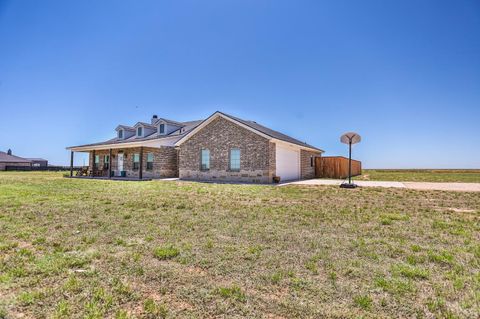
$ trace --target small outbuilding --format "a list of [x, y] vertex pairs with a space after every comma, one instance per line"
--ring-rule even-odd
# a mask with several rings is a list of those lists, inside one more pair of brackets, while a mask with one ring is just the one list
[[30, 161], [32, 165], [32, 167], [47, 167], [48, 165], [48, 160], [40, 158], [25, 158]]

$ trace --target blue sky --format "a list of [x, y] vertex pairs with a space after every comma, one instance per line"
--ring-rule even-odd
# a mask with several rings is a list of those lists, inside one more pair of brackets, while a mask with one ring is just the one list
[[68, 164], [69, 156], [66, 146], [95, 142], [112, 137], [117, 124], [133, 124], [137, 121], [148, 121], [152, 114], [181, 121], [204, 118], [218, 110], [261, 123], [326, 150], [326, 155], [347, 155], [347, 148], [339, 142], [339, 136], [346, 131], [358, 131], [364, 140], [354, 148], [354, 156], [363, 161], [366, 168], [480, 168], [480, 1], [404, 1], [262, 1], [34, 1], [0, 1], [0, 150], [12, 149], [19, 156], [48, 158], [53, 164]]

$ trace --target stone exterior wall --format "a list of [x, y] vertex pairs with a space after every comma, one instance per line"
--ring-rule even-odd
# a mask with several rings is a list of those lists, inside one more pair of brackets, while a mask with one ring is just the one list
[[[155, 178], [178, 177], [178, 158], [177, 149], [171, 147], [151, 148], [145, 147], [143, 148], [142, 171], [143, 178]], [[113, 149], [111, 162], [114, 176], [120, 176], [120, 172], [118, 169], [118, 153], [124, 153], [124, 160], [123, 169], [126, 173], [126, 177], [139, 178], [139, 169], [133, 169], [133, 164], [134, 154], [140, 154], [140, 147], [136, 148]], [[108, 168], [104, 163], [105, 156], [109, 154], [109, 150], [96, 150], [94, 155], [99, 155], [99, 163], [96, 170], [103, 172], [103, 176], [108, 177]], [[153, 153], [153, 167], [151, 170], [147, 169], [147, 153]], [[89, 169], [92, 170], [94, 161], [93, 151], [91, 151], [89, 158]]]
[[314, 152], [305, 150], [301, 150], [300, 158], [301, 174], [301, 179], [308, 179], [315, 178], [315, 157], [320, 157], [322, 153], [318, 152]]
[[[218, 117], [182, 144], [179, 150], [179, 175], [180, 179], [195, 180], [245, 182], [252, 183], [271, 183], [275, 172], [275, 144], [269, 142], [269, 140], [254, 133], [221, 117]], [[231, 171], [229, 168], [230, 149], [235, 148], [239, 148], [241, 153], [240, 160], [240, 171]], [[201, 170], [201, 149], [208, 149], [210, 152], [210, 170]]]

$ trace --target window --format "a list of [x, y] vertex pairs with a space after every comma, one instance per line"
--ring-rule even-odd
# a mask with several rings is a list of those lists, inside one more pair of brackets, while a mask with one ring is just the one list
[[312, 155], [310, 158], [310, 166], [313, 167], [314, 167], [314, 158]]
[[201, 170], [209, 170], [210, 168], [210, 153], [208, 149], [202, 149], [201, 152]]
[[230, 170], [236, 170], [236, 171], [240, 170], [240, 149], [231, 149], [230, 152]]
[[153, 153], [148, 153], [147, 156], [147, 162], [146, 169], [149, 170], [153, 170], [153, 165], [154, 157]]
[[165, 134], [165, 124], [160, 124], [159, 127], [159, 133], [161, 134]]
[[118, 137], [119, 139], [123, 139], [123, 130], [119, 130], [118, 133]]
[[140, 154], [133, 154], [133, 168], [134, 170], [138, 170], [140, 165]]
[[94, 167], [97, 168], [99, 164], [100, 160], [100, 156], [99, 155], [95, 155], [94, 162]]
[[143, 128], [142, 127], [138, 127], [137, 130], [137, 136], [140, 137], [143, 135]]
[[104, 169], [108, 169], [109, 167], [110, 158], [109, 155], [105, 155], [104, 158]]

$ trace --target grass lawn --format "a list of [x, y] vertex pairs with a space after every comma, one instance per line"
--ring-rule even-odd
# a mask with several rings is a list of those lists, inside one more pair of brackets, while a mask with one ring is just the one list
[[213, 317], [236, 318], [317, 318], [325, 316], [334, 318], [441, 317], [477, 318], [480, 311], [480, 197], [477, 193], [469, 193], [370, 188], [347, 190], [329, 186], [284, 186], [219, 185], [181, 182], [125, 182], [66, 179], [57, 173], [0, 172], [0, 318], [138, 318]]
[[401, 170], [387, 169], [383, 170], [379, 169], [376, 170], [372, 169], [364, 169], [362, 172], [363, 174], [354, 178], [356, 180], [388, 181], [423, 182], [471, 182], [480, 183], [480, 170], [450, 170], [446, 169], [442, 170], [408, 169]]

